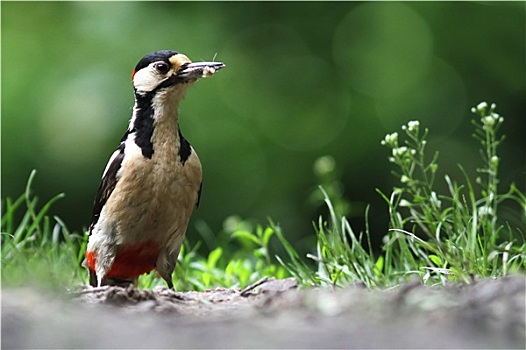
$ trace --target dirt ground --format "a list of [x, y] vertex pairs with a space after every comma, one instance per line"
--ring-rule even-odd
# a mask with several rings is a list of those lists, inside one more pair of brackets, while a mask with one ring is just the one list
[[238, 289], [216, 289], [205, 292], [174, 292], [161, 287], [152, 291], [117, 287], [93, 288], [83, 287], [63, 295], [51, 295], [28, 289], [3, 289], [2, 294], [2, 348], [307, 348], [488, 348], [525, 348], [526, 277], [521, 275], [492, 280], [481, 280], [465, 286], [426, 287], [417, 282], [408, 283], [397, 288], [370, 291], [358, 286], [339, 290], [316, 289], [298, 290], [295, 279], [267, 280], [242, 291]]

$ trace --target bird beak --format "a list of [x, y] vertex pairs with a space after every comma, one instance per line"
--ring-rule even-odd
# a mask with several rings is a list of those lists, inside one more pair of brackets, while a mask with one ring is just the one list
[[186, 81], [192, 80], [196, 80], [203, 77], [209, 77], [213, 75], [216, 71], [225, 67], [225, 65], [221, 62], [197, 62], [195, 63], [184, 64], [177, 72], [177, 76], [182, 79]]

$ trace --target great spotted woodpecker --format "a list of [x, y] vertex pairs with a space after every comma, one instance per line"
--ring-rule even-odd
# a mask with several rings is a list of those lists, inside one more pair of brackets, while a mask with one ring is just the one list
[[95, 199], [84, 266], [89, 269], [89, 279], [92, 286], [137, 284], [138, 276], [155, 269], [166, 282], [169, 288], [173, 288], [172, 276], [192, 211], [199, 203], [202, 181], [201, 163], [195, 151], [181, 133], [178, 122], [178, 108], [187, 88], [199, 78], [210, 76], [226, 65], [220, 62], [205, 62], [193, 63], [184, 55], [175, 51], [161, 50], [147, 55], [140, 60], [133, 71], [132, 78], [135, 94], [135, 103], [131, 120], [118, 148], [111, 157], [104, 171], [99, 189]]

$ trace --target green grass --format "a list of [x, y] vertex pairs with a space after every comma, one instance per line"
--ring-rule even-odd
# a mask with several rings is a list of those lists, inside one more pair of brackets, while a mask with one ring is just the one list
[[[1, 235], [2, 286], [14, 286], [37, 285], [53, 289], [57, 286], [70, 287], [80, 283], [84, 279], [79, 268], [86, 245], [86, 240], [83, 235], [69, 232], [65, 225], [58, 217], [50, 218], [47, 213], [52, 205], [64, 195], [60, 194], [47, 201], [42, 207], [38, 208], [38, 198], [31, 193], [31, 186], [36, 174], [34, 170], [30, 176], [24, 194], [12, 202], [8, 197], [2, 204]], [[15, 220], [19, 211], [23, 211], [22, 219], [18, 221]]]
[[[87, 242], [87, 234], [70, 233], [65, 224], [57, 217], [52, 218], [47, 214], [50, 208], [63, 194], [57, 195], [39, 208], [38, 199], [30, 190], [36, 174], [34, 170], [30, 176], [24, 194], [14, 201], [6, 199], [2, 208], [2, 245], [1, 249], [2, 269], [2, 282], [4, 286], [38, 286], [52, 289], [64, 287], [70, 288], [87, 283], [87, 271], [81, 266]], [[275, 234], [275, 230], [269, 227], [253, 226], [246, 222], [233, 217], [228, 219], [229, 228], [220, 234], [224, 240], [229, 241], [231, 248], [227, 253], [223, 247], [214, 248], [207, 256], [202, 256], [197, 253], [200, 243], [191, 248], [185, 239], [174, 276], [174, 285], [177, 290], [205, 290], [212, 287], [222, 286], [227, 287], [237, 286], [242, 288], [266, 276], [280, 278], [289, 276], [287, 270], [276, 262], [269, 252], [269, 241]], [[139, 277], [139, 288], [152, 288], [158, 285], [165, 285], [164, 281], [153, 272]], [[17, 213], [23, 211], [22, 219], [16, 223]]]
[[[394, 286], [416, 275], [426, 284], [443, 284], [449, 281], [467, 283], [476, 278], [497, 277], [526, 270], [526, 246], [523, 234], [526, 228], [526, 196], [513, 185], [505, 192], [499, 192], [499, 162], [498, 147], [504, 139], [497, 134], [504, 119], [495, 112], [495, 106], [482, 103], [472, 110], [479, 118], [474, 122], [475, 136], [481, 146], [481, 164], [476, 179], [471, 179], [459, 164], [464, 176], [459, 181], [444, 175], [448, 193], [437, 193], [435, 182], [439, 165], [437, 152], [429, 157], [426, 151], [428, 129], [422, 129], [418, 121], [412, 121], [402, 127], [403, 134], [389, 133], [381, 143], [391, 151], [389, 160], [394, 166], [393, 174], [400, 184], [387, 194], [377, 190], [389, 207], [390, 227], [379, 249], [373, 249], [370, 238], [372, 234], [367, 225], [365, 232], [355, 233], [345, 216], [350, 206], [344, 197], [334, 161], [329, 157], [322, 157], [315, 163], [315, 170], [320, 178], [320, 193], [328, 209], [328, 218], [321, 217], [315, 225], [317, 245], [306, 257], [300, 256], [279, 226], [270, 221], [265, 227], [234, 217], [226, 218], [223, 231], [214, 235], [205, 225], [198, 225], [204, 240], [211, 249], [206, 257], [199, 254], [199, 243], [192, 247], [185, 241], [179, 259], [174, 278], [176, 290], [203, 290], [217, 286], [242, 288], [265, 276], [280, 278], [295, 276], [303, 286], [332, 286], [341, 287], [360, 282], [369, 288]], [[7, 199], [2, 204], [1, 238], [2, 280], [4, 286], [34, 285], [52, 288], [68, 288], [87, 283], [87, 272], [79, 266], [84, 257], [87, 238], [86, 234], [71, 233], [60, 219], [47, 214], [50, 208], [63, 195], [58, 195], [39, 207], [37, 197], [30, 192], [35, 175], [32, 171], [25, 193], [14, 201]], [[520, 223], [511, 224], [499, 217], [499, 209], [504, 201], [518, 208]], [[150, 288], [165, 284], [154, 272], [140, 277], [139, 288]], [[277, 243], [282, 247], [283, 256], [276, 256], [271, 247]], [[17, 221], [18, 213], [23, 218]]]
[[[393, 174], [399, 181], [399, 185], [389, 194], [378, 191], [388, 204], [390, 221], [390, 229], [384, 240], [380, 253], [374, 253], [369, 240], [370, 231], [356, 235], [345, 217], [333, 208], [331, 197], [325, 192], [325, 199], [330, 213], [328, 223], [320, 220], [317, 231], [318, 244], [316, 255], [310, 257], [319, 264], [314, 278], [317, 284], [343, 286], [360, 281], [369, 287], [397, 285], [412, 275], [418, 276], [423, 282], [431, 284], [442, 284], [448, 281], [469, 282], [476, 278], [496, 277], [526, 270], [526, 247], [524, 236], [526, 213], [526, 196], [513, 185], [504, 193], [498, 193], [498, 166], [500, 161], [497, 151], [504, 137], [498, 137], [498, 131], [504, 119], [495, 112], [495, 107], [484, 102], [471, 110], [480, 119], [473, 122], [475, 129], [475, 137], [481, 144], [481, 166], [474, 181], [469, 178], [463, 168], [459, 165], [464, 175], [461, 183], [446, 175], [444, 179], [448, 185], [449, 193], [438, 194], [434, 188], [438, 166], [438, 154], [434, 153], [430, 160], [425, 151], [429, 129], [422, 130], [418, 121], [412, 121], [402, 127], [403, 135], [391, 133], [381, 143], [392, 151], [389, 160], [395, 167]], [[505, 200], [519, 208], [521, 220], [517, 228], [499, 218], [499, 207]]]
[[[264, 277], [284, 278], [289, 276], [288, 271], [271, 256], [269, 244], [272, 237], [276, 235], [276, 230], [271, 227], [264, 228], [259, 225], [253, 225], [236, 217], [230, 217], [225, 220], [225, 228], [214, 242], [226, 242], [223, 247], [219, 245], [210, 251], [207, 256], [203, 256], [198, 253], [199, 243], [192, 247], [189, 246], [188, 240], [185, 241], [179, 257], [174, 279], [175, 290], [204, 290], [215, 287], [245, 287]], [[146, 288], [151, 288], [157, 285], [165, 285], [165, 282], [153, 272], [148, 275], [140, 277], [139, 287]]]

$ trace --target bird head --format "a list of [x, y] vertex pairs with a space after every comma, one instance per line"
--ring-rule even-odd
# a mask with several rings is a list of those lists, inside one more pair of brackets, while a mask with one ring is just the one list
[[136, 66], [132, 74], [132, 79], [134, 87], [137, 92], [142, 94], [157, 91], [162, 89], [182, 87], [194, 82], [199, 78], [211, 76], [218, 70], [226, 66], [220, 62], [202, 62], [192, 63], [188, 57], [175, 51], [165, 50], [161, 50], [149, 54], [143, 57]]

